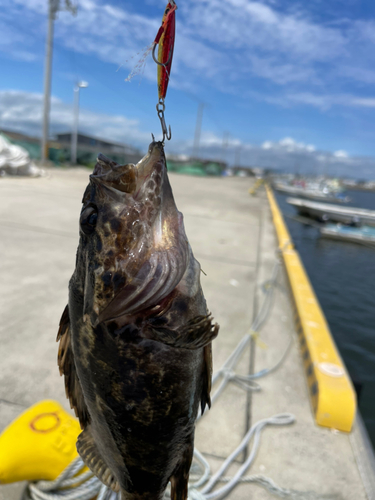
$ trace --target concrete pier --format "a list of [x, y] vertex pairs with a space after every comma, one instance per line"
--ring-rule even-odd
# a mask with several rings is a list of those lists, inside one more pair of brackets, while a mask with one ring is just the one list
[[[82, 169], [48, 170], [48, 177], [39, 179], [9, 178], [0, 179], [0, 231], [1, 261], [0, 305], [1, 311], [0, 432], [25, 408], [42, 399], [56, 399], [69, 409], [61, 379], [56, 365], [57, 345], [55, 341], [59, 319], [67, 301], [68, 281], [74, 268], [78, 234], [78, 221], [83, 191], [88, 181], [89, 171]], [[259, 420], [281, 413], [293, 413], [296, 420], [294, 424], [279, 427], [271, 426], [264, 429], [258, 454], [247, 475], [259, 474], [270, 478], [281, 488], [295, 492], [288, 498], [314, 499], [371, 500], [371, 463], [367, 460], [361, 465], [362, 477], [357, 464], [365, 454], [361, 430], [356, 425], [351, 435], [316, 426], [311, 409], [290, 299], [283, 291], [287, 289], [287, 280], [281, 265], [271, 307], [263, 328], [244, 351], [235, 373], [244, 375], [275, 366], [291, 340], [289, 352], [277, 370], [258, 380], [260, 390], [248, 392], [231, 382], [210, 411], [197, 424], [196, 445], [215, 472], [240, 442], [247, 430]], [[214, 341], [214, 371], [220, 368], [241, 339], [250, 333], [250, 325], [260, 309], [277, 259], [277, 242], [266, 194], [262, 187], [254, 198], [247, 193], [253, 181], [241, 178], [204, 178], [170, 175], [178, 209], [184, 214], [186, 230], [191, 246], [205, 273], [201, 279], [209, 308], [221, 328], [218, 339]], [[276, 497], [258, 484], [242, 483], [231, 492], [229, 498], [241, 500], [270, 500]], [[19, 500], [23, 484], [0, 485], [0, 500]], [[232, 477], [245, 458], [243, 452], [225, 475]]]

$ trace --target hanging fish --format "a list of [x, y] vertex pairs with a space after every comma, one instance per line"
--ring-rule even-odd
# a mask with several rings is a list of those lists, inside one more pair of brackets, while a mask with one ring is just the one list
[[172, 481], [171, 500], [186, 500], [189, 473], [193, 452], [195, 422], [199, 405], [203, 411], [210, 402], [211, 372], [211, 341], [216, 337], [219, 327], [212, 322], [200, 284], [200, 265], [195, 259], [185, 233], [182, 214], [177, 210], [168, 178], [162, 142], [152, 142], [147, 155], [136, 165], [119, 165], [100, 154], [83, 197], [83, 205], [80, 217], [80, 236], [75, 269], [69, 285], [69, 303], [62, 316], [58, 336], [60, 342], [58, 358], [60, 373], [64, 374], [67, 395], [79, 419], [83, 431], [78, 438], [77, 449], [83, 460], [100, 480], [115, 491], [121, 491], [121, 500], [162, 500], [168, 481]]

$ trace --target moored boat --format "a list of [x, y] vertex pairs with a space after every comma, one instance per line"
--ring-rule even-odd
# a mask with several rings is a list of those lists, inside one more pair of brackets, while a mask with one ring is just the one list
[[340, 222], [346, 224], [361, 224], [371, 226], [375, 226], [375, 210], [371, 210], [353, 207], [344, 207], [331, 204], [315, 202], [296, 198], [287, 198], [287, 202], [295, 207], [300, 215], [307, 216], [323, 221], [329, 221]]
[[355, 242], [368, 245], [368, 244], [375, 245], [375, 227], [366, 226], [356, 227], [344, 225], [339, 223], [340, 224], [328, 224], [320, 228], [321, 236], [341, 240]]
[[275, 189], [280, 192], [297, 196], [303, 198], [334, 203], [347, 203], [351, 200], [349, 197], [342, 194], [341, 192], [333, 191], [325, 187], [321, 187], [317, 185], [289, 185], [285, 183], [281, 182], [275, 182], [273, 185]]

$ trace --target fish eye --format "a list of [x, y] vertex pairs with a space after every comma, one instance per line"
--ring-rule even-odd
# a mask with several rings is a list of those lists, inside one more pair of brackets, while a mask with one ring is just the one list
[[95, 229], [97, 221], [98, 215], [97, 207], [93, 206], [89, 206], [81, 213], [80, 222], [80, 226], [83, 232], [87, 235], [88, 235], [92, 234]]

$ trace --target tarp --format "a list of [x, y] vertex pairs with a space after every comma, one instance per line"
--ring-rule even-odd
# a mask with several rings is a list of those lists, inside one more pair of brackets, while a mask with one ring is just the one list
[[6, 137], [0, 134], [0, 176], [9, 175], [36, 176], [43, 175], [43, 170], [36, 166], [31, 160], [27, 150], [20, 146], [12, 144]]

